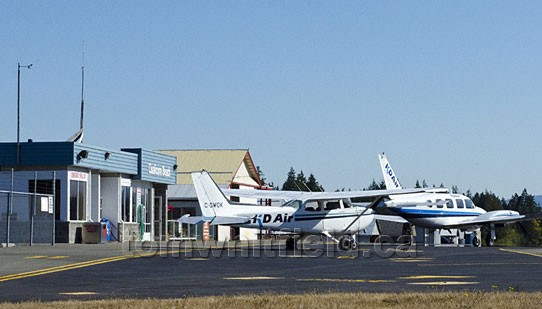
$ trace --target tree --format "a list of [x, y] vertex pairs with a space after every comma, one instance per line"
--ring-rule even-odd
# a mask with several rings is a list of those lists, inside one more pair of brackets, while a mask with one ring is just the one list
[[386, 186], [384, 181], [383, 180], [379, 183], [378, 183], [373, 179], [371, 184], [365, 189], [368, 190], [377, 190], [386, 189]]
[[453, 185], [451, 189], [452, 193], [454, 194], [458, 194], [459, 192], [459, 190], [457, 186]]
[[319, 183], [316, 179], [314, 175], [311, 173], [308, 178], [308, 180], [306, 184], [309, 190], [313, 192], [323, 192], [324, 190], [324, 189]]
[[472, 199], [475, 205], [482, 208], [487, 211], [500, 210], [505, 209], [503, 208], [507, 205], [506, 204], [502, 204], [502, 202], [494, 193], [486, 191], [482, 193], [476, 193], [473, 197]]
[[256, 171], [258, 175], [259, 179], [260, 177], [261, 183], [262, 185], [266, 185], [266, 177], [265, 179], [264, 174], [261, 170], [260, 166], [256, 166]]
[[296, 180], [296, 175], [295, 171], [293, 167], [291, 167], [289, 172], [288, 172], [286, 181], [283, 184], [281, 190], [286, 191], [298, 191], [298, 189], [295, 182]]
[[297, 190], [305, 191], [309, 191], [306, 186], [307, 180], [302, 170], [297, 174], [295, 181], [296, 187], [299, 189]]
[[416, 180], [415, 188], [421, 188], [421, 186], [419, 182], [419, 180]]
[[[539, 217], [542, 215], [542, 211], [535, 199], [534, 196], [529, 194], [525, 188], [520, 195], [514, 194], [508, 203], [507, 209], [518, 211], [520, 214], [532, 217]], [[519, 231], [522, 235], [523, 240], [522, 245], [533, 245], [538, 246], [542, 244], [542, 227], [538, 219], [527, 221], [519, 222]]]

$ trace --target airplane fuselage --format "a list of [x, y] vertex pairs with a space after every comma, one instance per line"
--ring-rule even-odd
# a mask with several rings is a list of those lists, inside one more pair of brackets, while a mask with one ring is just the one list
[[[367, 211], [365, 208], [353, 207], [344, 208], [342, 204], [336, 209], [314, 209], [307, 206], [312, 202], [291, 201], [287, 204], [279, 207], [273, 206], [260, 206], [232, 205], [232, 212], [239, 216], [251, 218], [249, 222], [237, 225], [242, 227], [264, 229], [269, 229], [277, 231], [285, 231], [310, 234], [319, 234], [327, 232], [333, 235], [354, 234], [367, 227], [373, 222], [374, 217], [371, 210]], [[359, 215], [364, 211], [366, 211], [363, 215]]]
[[386, 206], [391, 210], [415, 225], [430, 228], [444, 228], [462, 223], [480, 216], [487, 212], [483, 209], [478, 207], [466, 196], [458, 194], [436, 193], [421, 193], [417, 194], [410, 194], [407, 196], [400, 196], [394, 197], [389, 201], [385, 202]]

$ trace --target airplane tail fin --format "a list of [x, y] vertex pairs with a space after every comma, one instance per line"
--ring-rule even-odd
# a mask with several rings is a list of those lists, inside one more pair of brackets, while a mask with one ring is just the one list
[[205, 219], [211, 219], [217, 216], [223, 216], [228, 214], [231, 206], [230, 202], [224, 195], [218, 186], [210, 176], [207, 171], [202, 171], [200, 172], [194, 172], [191, 174], [202, 214]]
[[402, 189], [402, 187], [399, 181], [399, 180], [391, 167], [387, 158], [385, 154], [383, 153], [378, 155], [380, 161], [381, 169], [384, 179], [386, 187], [386, 189], [390, 190], [393, 189]]

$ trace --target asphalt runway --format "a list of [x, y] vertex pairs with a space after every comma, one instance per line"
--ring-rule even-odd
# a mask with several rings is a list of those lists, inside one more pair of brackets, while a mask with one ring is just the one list
[[490, 248], [414, 247], [365, 245], [353, 252], [339, 252], [334, 246], [314, 245], [301, 249], [285, 251], [283, 244], [250, 245], [239, 243], [232, 245], [219, 245], [212, 248], [200, 248], [201, 243], [170, 243], [160, 248], [146, 244], [145, 249], [139, 244], [67, 245], [6, 248], [0, 249], [0, 301], [9, 301], [123, 298], [174, 298], [209, 295], [222, 295], [252, 293], [291, 293], [345, 291], [376, 292], [425, 291], [542, 291], [542, 248]]

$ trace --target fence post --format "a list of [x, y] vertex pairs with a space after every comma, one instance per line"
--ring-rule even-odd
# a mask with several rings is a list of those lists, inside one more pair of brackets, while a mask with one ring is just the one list
[[14, 181], [14, 170], [12, 167], [11, 172], [10, 191], [8, 197], [9, 198], [6, 216], [6, 248], [10, 247], [9, 246], [10, 232], [10, 223], [12, 208], [13, 199]]
[[37, 191], [37, 171], [35, 171], [34, 174], [34, 186], [33, 197], [33, 201], [30, 206], [30, 241], [29, 245], [32, 246], [33, 244], [33, 237], [34, 217], [36, 212], [37, 196], [36, 197]]
[[55, 244], [55, 227], [56, 207], [56, 171], [53, 171], [53, 182], [52, 186], [53, 196], [53, 205], [52, 226], [52, 230], [51, 245], [54, 246]]

